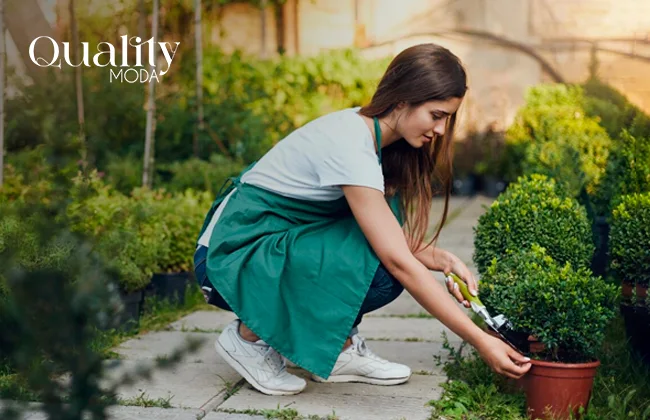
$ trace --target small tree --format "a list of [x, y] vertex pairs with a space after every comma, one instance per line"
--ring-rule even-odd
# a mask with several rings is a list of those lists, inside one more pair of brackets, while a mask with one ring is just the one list
[[4, 175], [4, 123], [5, 83], [5, 62], [6, 58], [5, 43], [4, 7], [4, 0], [0, 0], [0, 85], [0, 160], [0, 189], [4, 182], [3, 173]]
[[[85, 169], [87, 162], [87, 145], [85, 139], [85, 125], [83, 87], [82, 72], [82, 66], [78, 65], [75, 69], [75, 87], [77, 106], [77, 114], [79, 126], [79, 140], [81, 144], [82, 163]], [[74, 61], [75, 65], [79, 63], [80, 58], [79, 49], [79, 34], [76, 19], [75, 8], [75, 4], [74, 0], [69, 0], [69, 10], [71, 37], [73, 45]]]
[[[143, 186], [150, 188], [152, 186], [154, 158], [155, 128], [155, 83], [153, 77], [149, 82], [148, 102], [147, 111], [145, 142], [145, 149], [143, 169]], [[155, 46], [157, 40], [159, 9], [159, 4], [158, 0], [153, 0], [152, 38]], [[149, 59], [153, 64], [151, 70], [153, 73], [156, 58], [155, 55]]]
[[204, 128], [203, 89], [203, 60], [202, 37], [202, 31], [201, 0], [195, 0], [195, 35], [196, 67], [196, 95], [198, 118], [197, 128], [194, 139], [193, 151], [196, 158], [199, 154], [199, 136], [202, 132]]

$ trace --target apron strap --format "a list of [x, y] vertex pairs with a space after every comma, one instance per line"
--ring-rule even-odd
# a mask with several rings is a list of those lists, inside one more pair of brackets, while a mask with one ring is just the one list
[[377, 146], [378, 160], [380, 166], [382, 162], [381, 145], [381, 136], [382, 136], [380, 127], [379, 122], [377, 117], [373, 117], [374, 122], [375, 134]]

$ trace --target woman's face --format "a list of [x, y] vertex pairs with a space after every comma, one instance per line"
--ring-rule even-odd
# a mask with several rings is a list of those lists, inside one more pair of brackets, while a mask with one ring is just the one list
[[403, 113], [398, 120], [397, 126], [397, 130], [402, 137], [414, 148], [420, 148], [425, 144], [433, 141], [436, 135], [440, 136], [444, 135], [449, 117], [457, 111], [462, 102], [462, 98], [455, 97], [442, 101], [430, 101], [415, 107], [404, 107]]

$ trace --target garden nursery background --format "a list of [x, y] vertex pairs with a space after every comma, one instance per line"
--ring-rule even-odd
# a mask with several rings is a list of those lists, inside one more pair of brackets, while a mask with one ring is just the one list
[[[601, 361], [589, 407], [593, 418], [647, 418], [650, 414], [650, 316], [646, 299], [650, 275], [650, 31], [650, 0], [405, 0], [399, 3], [386, 0], [124, 0], [116, 1], [2, 0], [0, 115], [0, 400], [46, 402], [52, 418], [78, 418], [87, 409], [100, 416], [113, 404], [163, 404], [144, 400], [125, 401], [115, 398], [117, 388], [151, 371], [136, 372], [107, 388], [100, 385], [115, 344], [206, 306], [192, 278], [194, 244], [208, 208], [223, 185], [294, 129], [327, 112], [367, 103], [391, 58], [408, 46], [427, 41], [442, 44], [460, 57], [469, 72], [469, 93], [460, 111], [455, 147], [453, 195], [482, 195], [495, 199], [475, 230], [473, 258], [481, 278], [484, 301], [494, 313], [511, 314], [518, 327], [538, 340], [547, 361]], [[451, 380], [432, 412], [451, 418], [524, 418], [526, 409], [521, 389], [489, 372], [481, 360], [457, 356], [447, 367]], [[113, 78], [124, 58], [132, 68], [158, 74], [146, 82]], [[97, 66], [92, 57], [109, 46], [115, 53], [115, 66]], [[190, 341], [179, 353], [157, 362], [155, 368], [167, 369], [198, 344]], [[156, 48], [126, 46], [121, 40], [137, 36], [155, 43]], [[62, 64], [51, 65], [56, 50]], [[168, 55], [156, 43], [167, 43]], [[506, 259], [516, 249], [527, 251]]]

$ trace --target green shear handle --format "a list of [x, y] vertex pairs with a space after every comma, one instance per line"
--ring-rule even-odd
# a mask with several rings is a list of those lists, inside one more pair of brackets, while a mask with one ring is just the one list
[[467, 284], [462, 280], [454, 273], [449, 273], [448, 276], [452, 278], [455, 283], [457, 284], [460, 291], [462, 295], [468, 302], [477, 304], [482, 307], [486, 306], [480, 301], [480, 300], [477, 296], [473, 296], [469, 291]]

